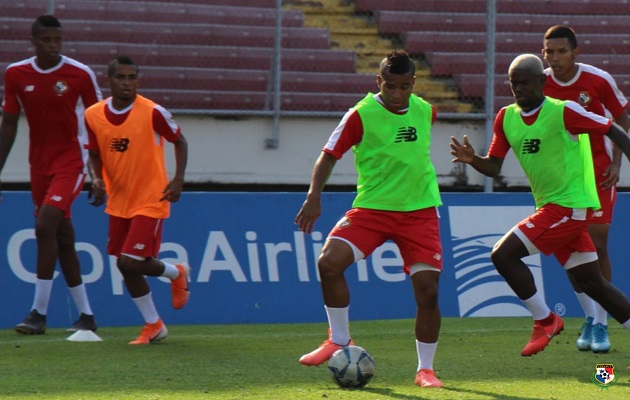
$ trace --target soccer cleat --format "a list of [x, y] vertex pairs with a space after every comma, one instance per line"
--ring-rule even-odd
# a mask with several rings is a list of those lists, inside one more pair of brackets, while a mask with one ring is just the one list
[[[534, 321], [533, 331], [530, 339], [526, 346], [521, 351], [521, 356], [530, 356], [536, 354], [545, 348], [553, 337], [559, 334], [564, 328], [563, 320], [558, 316], [552, 312], [549, 317], [548, 317], [543, 320]], [[551, 318], [551, 322], [544, 324], [540, 321], [544, 321]]]
[[417, 372], [415, 379], [415, 384], [420, 387], [444, 387], [443, 383], [438, 379], [434, 371], [430, 369], [422, 369]]
[[128, 343], [134, 345], [141, 345], [159, 342], [160, 341], [166, 339], [168, 331], [165, 325], [161, 319], [158, 319], [158, 321], [152, 324], [146, 323], [142, 330], [140, 335], [134, 340]]
[[179, 271], [179, 276], [171, 281], [172, 303], [173, 308], [180, 309], [184, 307], [187, 303], [189, 299], [190, 294], [188, 286], [188, 282], [190, 273], [190, 267], [186, 265], [182, 264], [177, 264], [176, 267]]
[[576, 339], [576, 344], [577, 348], [581, 351], [586, 351], [591, 349], [592, 335], [592, 327], [593, 317], [587, 317], [581, 328], [580, 334], [577, 340]]
[[23, 321], [15, 326], [15, 331], [22, 334], [44, 334], [46, 330], [46, 315], [39, 314], [34, 308]]
[[607, 330], [607, 326], [599, 323], [592, 326], [592, 341], [590, 345], [591, 350], [595, 353], [607, 353], [611, 346], [609, 339]]
[[95, 321], [94, 316], [81, 313], [79, 319], [70, 327], [66, 331], [70, 332], [74, 332], [79, 330], [83, 330], [96, 331], [97, 327]]
[[[335, 351], [343, 347], [345, 345], [340, 345], [332, 342], [330, 328], [328, 332], [329, 337], [316, 349], [311, 352], [300, 357], [299, 362], [304, 365], [309, 366], [317, 366], [327, 362]], [[351, 339], [346, 345], [354, 345], [354, 343]]]

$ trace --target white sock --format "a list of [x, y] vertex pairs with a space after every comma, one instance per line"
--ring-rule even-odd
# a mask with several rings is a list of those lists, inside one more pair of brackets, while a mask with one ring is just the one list
[[627, 320], [627, 321], [622, 324], [622, 325], [626, 330], [630, 331], [630, 319]]
[[350, 341], [349, 326], [349, 307], [339, 308], [335, 308], [324, 306], [328, 317], [329, 326], [331, 330], [331, 341], [340, 345], [346, 345]]
[[169, 263], [163, 262], [164, 266], [164, 271], [162, 275], [160, 276], [165, 277], [166, 277], [172, 280], [176, 279], [179, 275], [179, 271], [175, 265]]
[[522, 301], [526, 307], [530, 312], [535, 320], [539, 320], [544, 319], [548, 317], [551, 311], [546, 304], [542, 296], [538, 291], [528, 299]]
[[592, 325], [599, 324], [601, 324], [607, 326], [607, 316], [608, 314], [606, 310], [598, 303], [594, 301], [593, 300], [594, 306], [594, 313]]
[[35, 293], [34, 298], [32, 309], [36, 310], [39, 314], [43, 315], [47, 315], [47, 311], [50, 297], [52, 289], [53, 281], [49, 280], [36, 279]]
[[82, 282], [81, 284], [71, 288], [69, 290], [76, 306], [80, 314], [93, 315], [88, 299], [86, 290], [85, 286]]
[[132, 298], [141, 313], [146, 323], [153, 323], [158, 322], [159, 316], [152, 298], [152, 293], [150, 292], [143, 296], [136, 298]]
[[594, 318], [594, 312], [595, 314], [594, 308], [597, 303], [592, 299], [585, 293], [581, 293], [575, 292], [576, 297], [584, 312], [586, 317], [589, 317]]
[[417, 371], [420, 371], [422, 369], [428, 369], [433, 370], [433, 363], [435, 354], [437, 347], [438, 342], [432, 343], [425, 343], [421, 342], [416, 339], [416, 345], [418, 360], [418, 367]]

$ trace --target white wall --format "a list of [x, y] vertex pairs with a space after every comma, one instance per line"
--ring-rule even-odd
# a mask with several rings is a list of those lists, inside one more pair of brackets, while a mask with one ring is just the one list
[[[265, 149], [265, 139], [272, 137], [273, 120], [269, 118], [257, 118], [225, 119], [211, 117], [175, 115], [175, 120], [180, 126], [189, 143], [189, 161], [186, 178], [188, 182], [202, 183], [209, 182], [228, 184], [308, 184], [313, 166], [329, 136], [338, 123], [339, 118], [309, 118], [285, 117], [280, 121], [279, 146], [275, 149]], [[473, 121], [455, 122], [438, 120], [433, 129], [432, 156], [441, 185], [448, 186], [455, 184], [455, 176], [463, 167], [469, 185], [484, 186], [484, 177], [472, 169], [451, 163], [449, 143], [451, 135], [461, 138], [464, 134], [468, 135], [471, 143], [479, 153], [485, 154], [483, 121]], [[1, 175], [2, 182], [29, 182], [27, 158], [28, 144], [26, 119], [22, 116], [20, 120], [17, 140]], [[356, 181], [352, 153], [348, 152], [337, 164], [328, 184], [353, 185]], [[527, 181], [511, 152], [504, 164], [502, 174], [510, 186], [527, 186]], [[628, 163], [624, 162], [621, 185], [630, 187], [630, 174], [627, 169]], [[170, 170], [173, 164], [172, 146], [167, 147], [167, 158]]]

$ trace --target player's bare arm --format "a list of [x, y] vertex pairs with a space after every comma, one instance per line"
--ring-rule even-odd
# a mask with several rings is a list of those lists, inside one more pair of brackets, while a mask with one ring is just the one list
[[474, 148], [470, 144], [467, 136], [464, 135], [461, 142], [459, 140], [452, 136], [450, 145], [451, 149], [451, 153], [454, 157], [451, 162], [459, 162], [469, 164], [479, 172], [487, 176], [494, 177], [498, 176], [503, 163], [503, 159], [490, 156], [481, 157], [475, 154]]
[[89, 150], [89, 156], [88, 169], [91, 179], [91, 183], [88, 195], [89, 204], [98, 207], [105, 203], [106, 189], [102, 176], [102, 163], [99, 152], [93, 150]]
[[173, 144], [174, 145], [175, 161], [176, 164], [175, 169], [175, 174], [172, 180], [168, 183], [163, 192], [163, 195], [160, 201], [166, 200], [170, 202], [177, 202], [180, 198], [184, 183], [184, 178], [188, 155], [188, 146], [187, 141], [181, 133], [179, 137]]
[[305, 233], [311, 234], [314, 224], [321, 214], [321, 193], [336, 163], [335, 157], [328, 153], [322, 152], [317, 161], [314, 167], [308, 194], [301, 208], [295, 218], [294, 223], [299, 226], [299, 229]]

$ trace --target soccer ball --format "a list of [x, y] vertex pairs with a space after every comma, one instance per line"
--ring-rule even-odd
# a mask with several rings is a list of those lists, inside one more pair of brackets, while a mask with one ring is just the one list
[[337, 350], [331, 357], [328, 362], [328, 370], [330, 371], [333, 381], [343, 388], [358, 388], [363, 387], [368, 384], [374, 375], [375, 371], [375, 364], [373, 358], [366, 350], [359, 346], [349, 345]]

